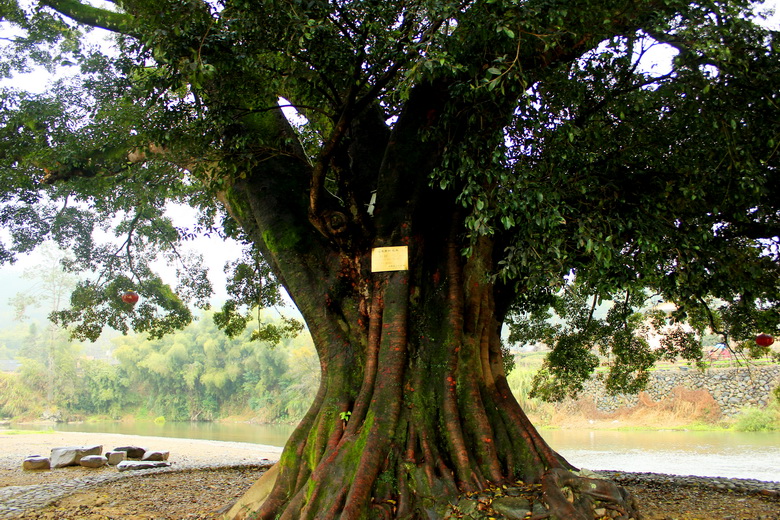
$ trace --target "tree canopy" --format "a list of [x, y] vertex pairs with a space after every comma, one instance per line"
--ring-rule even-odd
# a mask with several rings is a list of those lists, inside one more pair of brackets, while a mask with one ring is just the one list
[[[620, 2], [399, 2], [170, 2], [112, 2], [96, 8], [74, 1], [48, 1], [29, 6], [6, 0], [1, 18], [9, 33], [3, 49], [3, 74], [9, 76], [35, 65], [79, 67], [79, 74], [36, 96], [7, 86], [3, 91], [3, 224], [7, 231], [0, 253], [5, 262], [51, 238], [77, 254], [70, 268], [100, 273], [73, 295], [72, 309], [57, 316], [78, 337], [95, 338], [104, 323], [125, 332], [130, 327], [158, 336], [191, 320], [186, 301], [205, 307], [211, 288], [198, 259], [181, 257], [178, 243], [197, 233], [220, 233], [246, 240], [242, 230], [213, 204], [226, 187], [269, 153], [295, 154], [311, 173], [310, 212], [314, 226], [336, 242], [368, 242], [373, 224], [371, 209], [383, 139], [420, 84], [447, 91], [451, 100], [427, 111], [422, 140], [445, 143], [424, 182], [455, 194], [471, 244], [486, 235], [502, 245], [495, 276], [506, 282], [520, 314], [547, 307], [573, 274], [588, 295], [600, 300], [639, 300], [649, 291], [677, 304], [677, 318], [706, 313], [709, 327], [739, 340], [777, 327], [778, 191], [775, 34], [753, 24], [750, 2]], [[256, 253], [236, 267], [238, 297], [226, 307], [223, 322], [228, 327], [241, 326], [240, 306], [279, 299], [258, 289], [274, 287], [269, 278], [249, 290], [250, 280], [271, 276]], [[187, 229], [176, 229], [163, 212], [169, 200], [201, 207], [201, 219]], [[160, 254], [179, 264], [180, 285], [172, 291], [148, 266]], [[82, 37], [94, 26], [113, 32], [115, 47], [106, 55]], [[291, 107], [299, 114], [286, 133], [270, 129], [279, 105]], [[134, 314], [115, 297], [118, 291], [142, 286], [145, 299]], [[673, 58], [656, 73], [644, 56], [662, 44]], [[94, 231], [113, 227], [121, 245], [97, 242]], [[375, 163], [354, 168], [353, 155], [373, 153]], [[357, 124], [366, 139], [352, 135]]]
[[[79, 66], [79, 74], [38, 95], [4, 88], [0, 156], [4, 262], [50, 238], [75, 251], [70, 268], [98, 273], [73, 294], [70, 310], [55, 315], [79, 337], [93, 338], [106, 325], [160, 335], [191, 320], [188, 304], [204, 305], [211, 289], [197, 258], [185, 258], [178, 245], [194, 232], [221, 233], [247, 242], [247, 258], [236, 264], [232, 299], [220, 314], [223, 327], [237, 331], [247, 308], [279, 301], [277, 281], [287, 289], [309, 325], [323, 365], [321, 393], [291, 443], [310, 455], [304, 469], [292, 470], [293, 448], [261, 516], [277, 511], [301, 519], [318, 510], [360, 518], [368, 501], [400, 496], [404, 505], [372, 504], [401, 518], [425, 509], [406, 493], [429, 497], [476, 488], [516, 473], [560, 484], [565, 463], [542, 443], [506, 394], [499, 329], [510, 316], [523, 323], [554, 306], [572, 325], [555, 339], [549, 367], [553, 386], [571, 387], [592, 368], [590, 349], [597, 346], [614, 352], [613, 382], [632, 386], [659, 355], [697, 357], [694, 333], [676, 330], [660, 354], [649, 351], [633, 315], [651, 295], [677, 304], [671, 320], [687, 320], [739, 341], [779, 327], [780, 270], [778, 34], [757, 24], [749, 1], [607, 0], [410, 0], [398, 2], [355, 0], [114, 0], [95, 7], [76, 0], [44, 0], [29, 7], [5, 0], [2, 24], [16, 31], [4, 42], [2, 73], [9, 75], [32, 64]], [[408, 272], [371, 273], [371, 248], [401, 245], [409, 247]], [[191, 229], [177, 229], [163, 214], [168, 201], [190, 204], [203, 210]], [[170, 289], [150, 267], [157, 254], [180, 263], [180, 286]], [[346, 465], [357, 453], [367, 453], [343, 475], [352, 485], [320, 482], [325, 459]], [[112, 51], [105, 54], [82, 38], [96, 26], [114, 34]], [[603, 300], [616, 302], [604, 327], [587, 311]], [[135, 309], [121, 302], [118, 294], [132, 286], [145, 298]], [[121, 236], [120, 246], [98, 242], [93, 232], [111, 227]], [[647, 55], [661, 47], [672, 55], [667, 66], [649, 67]], [[395, 467], [396, 488], [376, 483], [381, 467]], [[400, 446], [406, 443], [420, 474], [405, 473]], [[552, 493], [550, 507], [560, 515], [574, 506]], [[447, 427], [420, 426], [422, 408]], [[349, 425], [333, 420], [333, 410], [351, 411]], [[396, 431], [392, 441], [369, 432]], [[527, 330], [550, 337], [542, 325]], [[440, 386], [426, 387], [425, 373]]]

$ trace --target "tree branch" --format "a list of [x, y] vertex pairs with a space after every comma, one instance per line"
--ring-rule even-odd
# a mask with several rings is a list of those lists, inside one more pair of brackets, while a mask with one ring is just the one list
[[100, 28], [110, 31], [131, 36], [138, 36], [130, 28], [134, 20], [133, 16], [127, 14], [115, 12], [95, 7], [82, 3], [77, 0], [42, 0], [41, 4], [51, 8], [63, 15], [79, 23], [93, 27]]

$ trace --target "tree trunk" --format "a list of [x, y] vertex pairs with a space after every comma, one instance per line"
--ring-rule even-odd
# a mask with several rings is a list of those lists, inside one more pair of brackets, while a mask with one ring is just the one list
[[[492, 244], [484, 238], [466, 261], [454, 231], [440, 234], [441, 226], [427, 221], [422, 227], [429, 231], [401, 236], [399, 242], [413, 245], [409, 271], [370, 274], [368, 254], [355, 258], [338, 255], [341, 270], [321, 297], [319, 308], [303, 308], [322, 363], [322, 384], [313, 406], [286, 445], [274, 489], [258, 511], [245, 511], [232, 518], [295, 519], [438, 518], [446, 514], [448, 499], [495, 484], [512, 483], [519, 479], [544, 485], [552, 512], [556, 518], [592, 518], [595, 500], [609, 501], [626, 511], [626, 499], [616, 490], [598, 481], [598, 494], [590, 493], [593, 500], [581, 500], [576, 507], [565, 499], [561, 487], [574, 487], [569, 465], [548, 447], [526, 417], [507, 386], [500, 343], [501, 316], [496, 308], [495, 288], [488, 279]], [[306, 301], [311, 295], [320, 285], [309, 285]], [[624, 518], [639, 517], [629, 507]]]
[[[621, 512], [620, 518], [638, 518], [630, 499], [612, 483], [575, 477], [573, 468], [547, 445], [524, 414], [507, 385], [499, 334], [507, 303], [491, 280], [495, 244], [486, 237], [471, 245], [471, 255], [464, 256], [463, 219], [453, 193], [429, 188], [426, 172], [431, 170], [439, 144], [419, 141], [419, 130], [431, 113], [430, 95], [419, 111], [413, 98], [387, 143], [376, 186], [378, 194], [371, 236], [365, 241], [343, 238], [351, 230], [335, 224], [327, 237], [310, 222], [308, 190], [309, 164], [294, 154], [272, 157], [262, 163], [262, 171], [236, 182], [223, 196], [226, 206], [259, 247], [307, 321], [322, 366], [321, 386], [311, 408], [291, 437], [273, 474], [261, 483], [263, 502], [244, 501], [233, 508], [226, 518], [292, 519], [443, 518], [458, 495], [518, 481], [540, 484], [551, 518], [593, 518], [597, 502]], [[379, 246], [409, 246], [409, 270], [371, 273], [370, 249]], [[334, 220], [324, 219], [325, 227], [351, 219], [333, 211]]]

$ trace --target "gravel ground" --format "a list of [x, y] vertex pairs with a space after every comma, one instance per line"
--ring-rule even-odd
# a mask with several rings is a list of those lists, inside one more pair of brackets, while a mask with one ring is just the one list
[[[95, 520], [121, 519], [130, 520], [202, 520], [219, 518], [218, 509], [229, 504], [243, 493], [265, 470], [264, 459], [276, 461], [280, 449], [251, 444], [99, 434], [57, 433], [51, 434], [0, 435], [0, 518], [14, 518], [48, 520], [72, 519]], [[780, 484], [732, 479], [714, 479], [647, 474], [601, 472], [621, 483], [636, 497], [646, 520], [689, 520], [700, 519], [739, 520], [780, 520]], [[171, 451], [172, 468], [118, 473], [112, 468], [89, 470], [78, 467], [39, 472], [21, 471], [23, 456], [38, 453], [47, 455], [51, 447], [102, 443], [105, 450], [122, 445], [138, 445], [154, 449]], [[22, 507], [17, 511], [8, 511], [20, 493], [24, 496], [45, 495], [34, 507]]]
[[196, 520], [215, 519], [219, 517], [219, 509], [230, 504], [244, 493], [259, 477], [265, 469], [261, 467], [238, 467], [234, 468], [193, 470], [146, 473], [91, 487], [59, 499], [42, 509], [29, 510], [11, 518], [50, 520], [78, 519], [83, 520], [113, 520], [117, 519], [132, 520]]
[[687, 477], [641, 473], [598, 472], [604, 476], [616, 481], [633, 494], [639, 505], [639, 509], [646, 520], [702, 520], [706, 519], [731, 520], [780, 520], [780, 483], [738, 479]]

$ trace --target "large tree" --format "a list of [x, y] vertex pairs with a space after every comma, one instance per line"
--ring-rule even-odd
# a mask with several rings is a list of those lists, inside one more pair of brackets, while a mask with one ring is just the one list
[[[18, 27], [5, 49], [4, 73], [24, 67], [27, 55], [52, 66], [65, 61], [81, 64], [80, 83], [64, 82], [40, 96], [5, 91], [2, 103], [3, 222], [11, 234], [0, 253], [7, 260], [49, 235], [76, 250], [71, 267], [99, 272], [73, 295], [71, 309], [56, 316], [80, 337], [95, 337], [104, 325], [161, 334], [191, 319], [185, 302], [204, 303], [208, 284], [175, 244], [193, 230], [177, 230], [163, 215], [165, 200], [186, 201], [205, 210], [194, 231], [218, 228], [245, 241], [254, 251], [234, 272], [235, 297], [219, 314], [222, 325], [233, 331], [247, 320], [240, 309], [275, 299], [273, 279], [284, 286], [305, 319], [321, 359], [321, 387], [310, 410], [289, 441], [273, 475], [268, 496], [231, 515], [261, 518], [439, 518], [455, 495], [519, 480], [541, 484], [551, 518], [592, 518], [598, 503], [637, 519], [632, 499], [610, 482], [585, 478], [543, 441], [508, 389], [500, 329], [510, 311], [519, 316], [549, 305], [562, 288], [574, 284], [596, 300], [619, 300], [608, 338], [570, 334], [556, 344], [550, 366], [573, 361], [574, 367], [556, 372], [562, 382], [591, 368], [586, 346], [613, 347], [619, 355], [618, 378], [629, 382], [647, 367], [647, 345], [631, 339], [627, 308], [649, 292], [678, 303], [677, 318], [700, 313], [717, 329], [726, 316], [750, 316], [752, 327], [777, 328], [780, 124], [777, 87], [780, 81], [775, 34], [754, 24], [749, 1], [623, 0], [265, 0], [114, 0], [98, 8], [76, 0], [43, 0], [29, 12], [5, 0], [4, 23]], [[181, 292], [173, 293], [147, 266], [156, 252], [183, 260]], [[393, 246], [408, 247], [408, 269], [372, 272], [372, 249]], [[114, 50], [104, 55], [79, 43], [80, 27], [99, 27], [116, 34]], [[90, 239], [92, 230], [113, 219], [125, 240], [119, 248]], [[145, 299], [134, 309], [119, 300], [120, 291], [133, 285]], [[675, 57], [655, 70], [645, 55], [659, 46]], [[665, 352], [690, 351], [690, 338], [678, 333]], [[228, 212], [223, 220], [214, 201]]]

